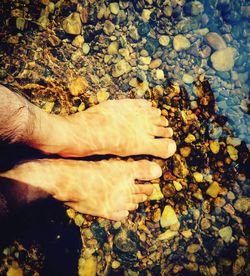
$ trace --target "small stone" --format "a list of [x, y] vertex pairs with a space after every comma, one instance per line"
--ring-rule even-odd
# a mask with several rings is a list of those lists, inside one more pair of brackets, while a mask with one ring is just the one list
[[169, 240], [171, 239], [178, 234], [178, 231], [173, 231], [169, 229], [163, 233], [159, 235], [157, 239], [160, 240]]
[[106, 90], [107, 89], [103, 88], [101, 90], [97, 92], [97, 99], [99, 103], [104, 102], [104, 101], [108, 100], [108, 99], [110, 95]]
[[190, 75], [186, 74], [184, 74], [182, 78], [183, 82], [187, 84], [190, 84], [194, 82], [194, 78]]
[[132, 69], [128, 62], [124, 60], [119, 61], [116, 65], [115, 63], [115, 65], [112, 72], [112, 76], [116, 78], [122, 76], [124, 74], [129, 73]]
[[161, 189], [159, 184], [153, 184], [154, 189], [153, 193], [149, 196], [149, 200], [162, 200], [160, 199], [164, 198], [163, 193], [162, 195]]
[[227, 151], [231, 159], [235, 161], [238, 159], [238, 150], [232, 146], [230, 145], [227, 146]]
[[212, 182], [206, 192], [208, 195], [214, 198], [216, 198], [220, 192], [221, 191], [221, 187], [220, 187], [218, 182], [214, 181], [215, 182]]
[[178, 52], [183, 50], [187, 50], [191, 45], [189, 41], [185, 36], [181, 35], [176, 35], [174, 38], [173, 43], [174, 49]]
[[79, 262], [78, 275], [96, 275], [97, 273], [97, 257], [96, 257], [92, 255], [89, 258], [85, 259], [80, 259]]
[[189, 156], [191, 152], [191, 148], [189, 147], [182, 147], [184, 148], [180, 148], [180, 154], [184, 157], [188, 157]]
[[193, 175], [194, 180], [199, 183], [203, 181], [203, 175], [202, 174], [198, 172], [194, 172]]
[[81, 21], [79, 13], [73, 12], [75, 13], [70, 14], [63, 22], [63, 28], [65, 32], [74, 35], [79, 35], [81, 32], [82, 28]]
[[192, 244], [187, 247], [187, 252], [191, 254], [193, 254], [199, 251], [201, 248], [200, 244]]
[[140, 34], [139, 36], [138, 30], [135, 26], [131, 26], [129, 29], [129, 35], [133, 40], [138, 41], [140, 38]]
[[111, 2], [109, 6], [111, 13], [112, 13], [116, 15], [118, 14], [120, 10], [119, 5], [118, 3], [114, 2], [112, 4]]
[[44, 106], [43, 105], [43, 110], [48, 113], [51, 113], [54, 106], [54, 102], [46, 102]]
[[250, 214], [250, 198], [248, 197], [243, 197], [238, 199], [237, 199], [234, 205], [234, 208], [238, 211], [243, 213]]
[[74, 221], [76, 225], [80, 227], [84, 221], [83, 215], [82, 214], [78, 214], [74, 217]]
[[173, 181], [174, 186], [176, 190], [177, 191], [178, 191], [182, 190], [182, 186], [181, 183], [177, 181]]
[[147, 9], [143, 9], [141, 17], [143, 21], [144, 23], [145, 21], [145, 23], [149, 21], [151, 12], [151, 10]]
[[220, 229], [219, 232], [220, 237], [226, 242], [229, 242], [231, 240], [232, 236], [232, 228], [230, 226], [226, 226], [226, 227]]
[[192, 232], [189, 228], [188, 230], [185, 230], [180, 233], [184, 236], [184, 237], [188, 239], [189, 238], [192, 236]]
[[241, 246], [248, 247], [248, 242], [246, 238], [242, 237], [239, 238], [239, 243]]
[[6, 275], [9, 276], [23, 276], [24, 274], [22, 269], [17, 267], [18, 268], [12, 267], [10, 267], [7, 272]]
[[113, 34], [115, 30], [115, 26], [111, 21], [107, 20], [106, 20], [104, 24], [103, 30], [105, 34], [110, 35], [112, 35]]
[[201, 223], [201, 228], [202, 230], [206, 230], [210, 228], [211, 226], [211, 225], [210, 221], [206, 218], [202, 218]]
[[68, 87], [70, 91], [73, 96], [77, 96], [84, 93], [87, 89], [88, 87], [88, 83], [86, 79], [84, 77], [80, 76], [73, 80], [69, 83]]
[[115, 260], [111, 263], [113, 264], [111, 265], [113, 269], [116, 269], [120, 267], [120, 262]]
[[155, 76], [157, 80], [161, 80], [165, 79], [164, 72], [163, 70], [159, 69], [157, 69], [155, 73]]
[[214, 32], [210, 32], [205, 36], [207, 37], [205, 37], [208, 43], [213, 49], [217, 50], [221, 50], [226, 48], [227, 46], [224, 40], [218, 33]]
[[113, 41], [113, 43], [112, 41], [108, 47], [108, 51], [107, 49], [109, 55], [113, 55], [118, 53], [119, 46], [119, 42], [115, 41]]
[[82, 50], [85, 55], [87, 55], [89, 53], [90, 49], [90, 47], [88, 43], [84, 43], [82, 47]]
[[187, 167], [187, 165], [185, 159], [178, 154], [175, 154], [173, 157], [174, 168], [173, 171], [174, 175], [180, 178], [184, 178], [188, 175], [189, 171]]
[[203, 200], [203, 195], [201, 189], [197, 189], [197, 191], [192, 194], [193, 196], [194, 197], [199, 200]]
[[155, 222], [159, 222], [161, 217], [161, 212], [160, 208], [158, 208], [154, 211], [153, 216], [153, 221]]
[[84, 40], [83, 36], [79, 35], [77, 36], [76, 36], [72, 42], [72, 45], [78, 48], [82, 48], [83, 46]]
[[167, 227], [174, 224], [179, 222], [175, 212], [173, 208], [169, 205], [166, 205], [162, 213], [162, 215], [160, 221], [161, 227]]
[[61, 39], [58, 37], [54, 35], [50, 35], [52, 36], [49, 36], [48, 41], [49, 42], [51, 46], [57, 46], [61, 43]]
[[196, 141], [196, 139], [194, 135], [192, 134], [188, 134], [186, 138], [183, 140], [187, 143], [191, 143], [195, 141]]
[[169, 42], [170, 42], [170, 38], [168, 36], [164, 35], [163, 35], [159, 37], [159, 43], [160, 45], [165, 47], [168, 46]]
[[147, 57], [139, 57], [139, 60], [141, 64], [145, 65], [149, 65], [151, 62], [151, 57], [149, 56]]
[[243, 256], [239, 256], [234, 263], [233, 266], [232, 273], [233, 271], [232, 275], [240, 275], [242, 274], [242, 270], [246, 263], [245, 264], [245, 260]]
[[185, 12], [189, 15], [196, 16], [202, 14], [204, 10], [204, 8], [203, 4], [199, 1], [192, 1], [188, 3], [184, 6], [184, 8]]
[[240, 145], [241, 143], [241, 139], [234, 137], [232, 137], [228, 136], [226, 140], [226, 143], [235, 147]]
[[76, 214], [75, 210], [70, 208], [69, 209], [68, 208], [66, 212], [69, 218], [74, 219]]
[[231, 47], [227, 47], [227, 48], [220, 50], [218, 50], [211, 55], [211, 61], [213, 66], [215, 70], [220, 71], [229, 71], [233, 68], [234, 64], [235, 49]]
[[162, 192], [165, 198], [170, 198], [175, 195], [176, 191], [173, 185], [169, 184], [165, 184], [162, 189]]
[[151, 69], [155, 69], [159, 67], [160, 67], [161, 63], [162, 65], [162, 60], [158, 58], [159, 59], [156, 59], [150, 62], [152, 63], [149, 64], [149, 68]]
[[210, 144], [210, 148], [213, 154], [218, 154], [220, 150], [220, 145], [218, 141], [212, 141]]
[[173, 9], [171, 5], [169, 5], [165, 7], [163, 11], [164, 15], [167, 17], [171, 17], [173, 12]]

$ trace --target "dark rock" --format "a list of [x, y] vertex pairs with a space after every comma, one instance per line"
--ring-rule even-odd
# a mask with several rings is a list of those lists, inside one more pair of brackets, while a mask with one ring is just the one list
[[99, 242], [102, 247], [103, 245], [107, 240], [107, 234], [104, 228], [100, 226], [100, 224], [96, 221], [91, 224], [90, 229], [93, 234], [93, 235], [98, 242]]

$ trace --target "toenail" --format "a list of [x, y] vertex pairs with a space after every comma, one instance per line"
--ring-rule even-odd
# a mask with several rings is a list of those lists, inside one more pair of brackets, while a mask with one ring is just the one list
[[153, 163], [153, 165], [151, 167], [151, 171], [152, 177], [153, 177], [157, 178], [161, 176], [162, 172], [162, 170], [160, 166], [155, 163]]
[[173, 154], [176, 150], [176, 144], [172, 139], [169, 143], [169, 154]]
[[172, 136], [173, 136], [173, 129], [172, 128], [168, 128], [169, 132], [169, 135]]
[[145, 201], [149, 198], [145, 195], [144, 194], [142, 198], [143, 200], [144, 201]]

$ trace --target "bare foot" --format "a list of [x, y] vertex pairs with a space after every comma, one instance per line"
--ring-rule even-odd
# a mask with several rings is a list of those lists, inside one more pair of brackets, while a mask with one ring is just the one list
[[49, 193], [55, 198], [66, 203], [69, 206], [82, 213], [106, 218], [114, 220], [122, 220], [127, 217], [128, 211], [137, 209], [139, 203], [145, 201], [149, 195], [153, 193], [153, 185], [149, 184], [135, 184], [135, 179], [142, 180], [150, 180], [160, 177], [162, 172], [160, 166], [153, 162], [145, 160], [129, 162], [124, 161], [112, 160], [96, 162], [79, 161], [58, 159], [45, 159], [41, 160], [30, 161], [19, 165], [7, 172], [1, 174], [0, 176], [30, 185], [34, 187], [43, 189], [45, 192]]
[[167, 158], [174, 154], [176, 147], [175, 142], [170, 138], [173, 133], [172, 129], [167, 127], [168, 123], [167, 119], [161, 115], [160, 110], [152, 107], [149, 101], [138, 99], [133, 100], [129, 99], [120, 100], [107, 101], [76, 114], [65, 117], [49, 130], [49, 134], [44, 141], [38, 142], [36, 146], [45, 152], [59, 154], [65, 157], [72, 157], [87, 156], [95, 154], [112, 154], [122, 156], [147, 154]]

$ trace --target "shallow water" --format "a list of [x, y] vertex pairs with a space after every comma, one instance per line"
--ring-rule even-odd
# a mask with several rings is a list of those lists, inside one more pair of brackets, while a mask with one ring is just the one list
[[[54, 0], [55, 6], [44, 0], [42, 4], [37, 1], [2, 1], [2, 19], [0, 52], [1, 60], [0, 78], [1, 83], [21, 92], [33, 102], [48, 112], [57, 113], [74, 113], [106, 99], [133, 98], [147, 98], [160, 108], [173, 126], [178, 147], [177, 154], [168, 161], [155, 159], [163, 168], [163, 177], [155, 181], [163, 193], [156, 199], [141, 205], [137, 212], [130, 214], [128, 221], [122, 224], [80, 215], [68, 210], [67, 214], [75, 224], [80, 227], [84, 248], [79, 263], [80, 271], [86, 271], [88, 266], [98, 274], [151, 275], [187, 275], [195, 273], [199, 275], [246, 275], [250, 274], [249, 253], [249, 212], [250, 208], [249, 163], [250, 126], [249, 113], [249, 27], [250, 7], [248, 1], [215, 0], [211, 1], [160, 1], [156, 0], [130, 1], [61, 1], [60, 5]], [[161, 222], [165, 206], [172, 206], [178, 221], [166, 227]], [[12, 264], [4, 265], [4, 260], [16, 261], [25, 272], [28, 266], [15, 256], [16, 248], [12, 252], [4, 255], [1, 268], [6, 272]], [[84, 77], [88, 85], [79, 92], [74, 90], [79, 81], [78, 76]], [[195, 141], [186, 140], [189, 132], [195, 136]], [[30, 264], [32, 271], [39, 270], [39, 266]], [[212, 141], [219, 141], [219, 152], [215, 154], [218, 144]], [[80, 15], [72, 17], [72, 13], [77, 11]], [[185, 157], [185, 152], [191, 150], [191, 154]], [[227, 138], [233, 136], [241, 140]]]

